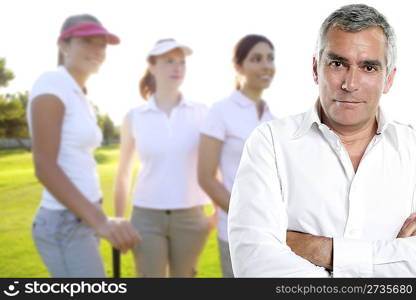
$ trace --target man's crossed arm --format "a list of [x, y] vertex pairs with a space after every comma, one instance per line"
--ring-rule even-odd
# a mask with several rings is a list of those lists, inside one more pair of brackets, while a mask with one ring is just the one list
[[[329, 270], [333, 270], [333, 239], [328, 237], [316, 236], [310, 234], [291, 231], [288, 231], [286, 240], [287, 244], [291, 249], [294, 252], [299, 256], [318, 266], [324, 267]], [[416, 213], [412, 213], [406, 220], [396, 238], [404, 238], [416, 236]]]

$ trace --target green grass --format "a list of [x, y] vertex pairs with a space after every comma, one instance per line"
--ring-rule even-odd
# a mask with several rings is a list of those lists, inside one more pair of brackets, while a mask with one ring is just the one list
[[[31, 153], [18, 149], [0, 149], [0, 277], [50, 277], [36, 250], [31, 235], [31, 225], [41, 198], [42, 187], [34, 175]], [[110, 145], [99, 149], [95, 152], [104, 198], [104, 210], [109, 215], [114, 215], [112, 201], [113, 185], [118, 159], [118, 145]], [[197, 277], [221, 277], [218, 248], [216, 238], [216, 231], [212, 231], [199, 261]], [[130, 252], [122, 256], [122, 277], [135, 277], [134, 261]], [[101, 253], [106, 267], [107, 276], [112, 276], [111, 249], [109, 243], [103, 240], [100, 246]], [[205, 207], [209, 212], [212, 207]]]

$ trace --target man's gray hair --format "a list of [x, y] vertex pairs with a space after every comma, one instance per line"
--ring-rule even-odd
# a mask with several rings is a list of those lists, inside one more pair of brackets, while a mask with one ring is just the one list
[[396, 37], [393, 29], [387, 21], [385, 17], [374, 8], [363, 4], [353, 4], [344, 6], [335, 11], [327, 17], [321, 26], [315, 52], [315, 57], [320, 61], [322, 53], [325, 50], [327, 33], [330, 28], [337, 27], [344, 31], [351, 32], [356, 32], [375, 26], [381, 27], [385, 35], [387, 42], [386, 52], [387, 70], [387, 75], [395, 67], [397, 54], [396, 41]]

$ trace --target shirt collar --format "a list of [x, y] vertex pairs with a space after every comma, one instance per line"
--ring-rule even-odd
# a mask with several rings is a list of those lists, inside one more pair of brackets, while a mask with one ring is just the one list
[[[156, 100], [153, 94], [148, 100], [146, 104], [143, 109], [145, 111], [160, 111], [156, 103]], [[179, 103], [175, 106], [178, 107], [194, 107], [194, 104], [191, 102], [187, 100], [182, 96], [181, 97]]]
[[65, 67], [61, 65], [61, 66], [58, 67], [58, 72], [59, 72], [63, 75], [70, 85], [72, 90], [73, 90], [80, 95], [85, 96], [85, 95], [78, 83], [76, 81]]
[[[247, 107], [251, 107], [257, 105], [255, 104], [257, 103], [250, 99], [246, 96], [240, 91], [239, 90], [235, 90], [231, 93], [230, 97], [232, 101], [233, 101], [242, 107], [247, 108]], [[264, 103], [264, 107], [265, 111], [270, 109], [269, 108], [268, 105], [266, 101], [262, 100]]]
[[385, 112], [381, 107], [379, 104], [378, 111], [376, 117], [378, 125], [377, 132], [378, 135], [384, 133], [385, 130], [392, 124], [392, 120], [388, 118], [388, 117], [385, 113]]
[[240, 91], [238, 90], [234, 90], [230, 96], [230, 97], [233, 101], [243, 107], [247, 107], [251, 106], [255, 104], [255, 102], [251, 100], [247, 97]]
[[[303, 118], [298, 129], [295, 133], [293, 137], [294, 139], [299, 138], [306, 134], [310, 130], [315, 123], [316, 126], [325, 125], [321, 121], [321, 108], [320, 103], [318, 99], [314, 106], [307, 111], [307, 112], [303, 114]], [[386, 114], [379, 104], [378, 110], [376, 116], [376, 121], [377, 119], [378, 126], [376, 134], [379, 135], [383, 133], [389, 126], [392, 122], [386, 115]]]
[[313, 124], [317, 124], [317, 125], [321, 124], [320, 115], [320, 108], [319, 99], [308, 111], [303, 114], [303, 118], [298, 129], [297, 130], [294, 135], [293, 138], [299, 138], [306, 134], [311, 128]]

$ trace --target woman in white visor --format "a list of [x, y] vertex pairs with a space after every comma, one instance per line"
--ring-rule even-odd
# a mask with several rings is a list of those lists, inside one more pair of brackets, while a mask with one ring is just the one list
[[197, 161], [200, 127], [207, 111], [207, 106], [185, 99], [179, 89], [184, 79], [186, 67], [185, 58], [192, 53], [190, 48], [172, 39], [158, 41], [148, 55], [148, 67], [140, 83], [140, 92], [147, 102], [129, 111], [122, 125], [121, 140], [121, 153], [115, 188], [115, 204], [117, 216], [124, 216], [129, 191], [133, 167], [133, 159], [136, 151], [140, 162], [140, 167], [133, 194], [133, 210], [131, 220], [143, 240], [133, 249], [138, 277], [195, 277], [198, 259], [204, 247], [211, 226], [210, 219], [204, 212], [204, 205], [210, 203], [209, 199], [198, 185], [197, 178]]

